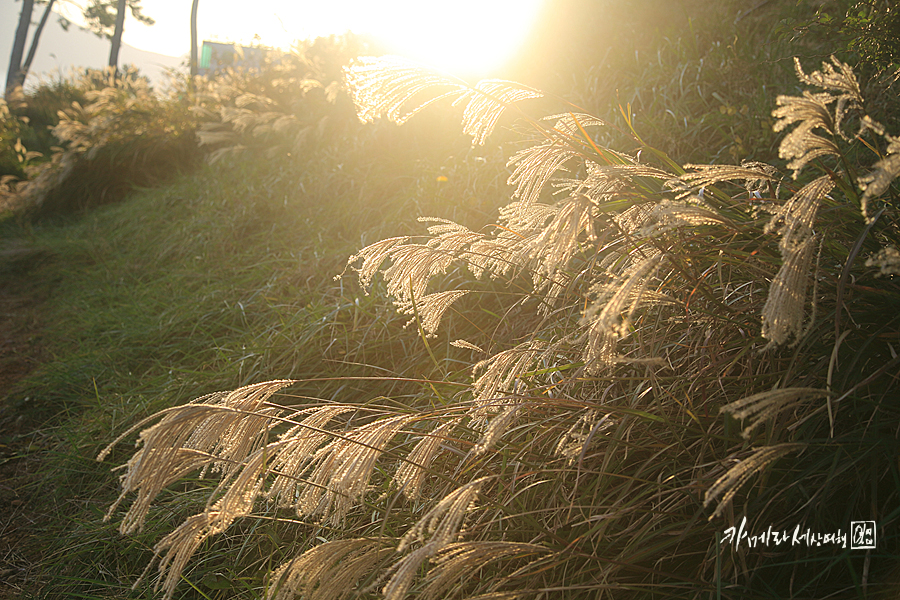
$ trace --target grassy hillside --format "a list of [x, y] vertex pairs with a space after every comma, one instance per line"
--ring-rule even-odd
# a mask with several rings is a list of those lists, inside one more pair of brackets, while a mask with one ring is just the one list
[[[69, 144], [50, 157], [23, 160], [73, 213], [35, 209], [4, 218], [1, 283], [12, 299], [1, 421], [2, 598], [226, 598], [299, 597], [548, 598], [736, 598], [891, 597], [897, 593], [898, 395], [900, 292], [897, 115], [887, 64], [862, 60], [857, 21], [836, 24], [788, 3], [680, 3], [657, 12], [651, 1], [596, 14], [578, 2], [558, 2], [558, 15], [586, 15], [564, 43], [549, 44], [562, 26], [548, 18], [543, 45], [558, 53], [517, 74], [556, 95], [503, 83], [480, 94], [402, 64], [356, 63], [350, 94], [337, 91], [343, 65], [360, 50], [351, 42], [323, 41], [257, 77], [238, 74], [151, 103], [138, 83], [92, 91], [55, 131]], [[504, 112], [484, 146], [459, 132], [459, 111], [434, 104], [403, 125], [356, 123], [354, 110], [412, 109], [430, 93], [457, 92], [483, 123]], [[846, 532], [851, 521], [876, 520], [879, 545], [874, 550], [733, 540], [744, 518], [750, 535], [767, 531]], [[128, 170], [147, 150], [150, 131], [158, 149], [176, 137], [187, 168], [204, 152], [213, 160], [149, 189]], [[116, 190], [132, 189], [123, 201], [106, 205], [68, 164], [90, 166], [105, 186], [115, 165]], [[118, 121], [134, 105], [145, 106], [146, 129]], [[47, 188], [26, 183], [3, 197], [39, 199]], [[123, 433], [125, 437], [100, 464], [96, 455]], [[404, 104], [404, 83], [425, 87]], [[6, 121], [3, 135], [18, 135], [23, 122]], [[857, 81], [830, 53], [856, 66]], [[162, 171], [176, 171], [165, 149]], [[124, 487], [124, 502], [104, 518]]]

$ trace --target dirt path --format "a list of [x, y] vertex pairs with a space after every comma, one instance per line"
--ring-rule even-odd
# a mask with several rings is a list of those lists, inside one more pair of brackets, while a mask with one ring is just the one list
[[43, 358], [42, 337], [42, 306], [50, 294], [50, 283], [36, 278], [37, 266], [49, 257], [46, 251], [17, 241], [0, 247], [0, 600], [27, 597], [39, 573], [41, 550], [31, 539], [31, 530], [40, 517], [36, 512], [30, 494], [39, 466], [43, 436], [39, 425], [29, 413], [29, 398], [18, 391], [18, 384], [41, 364]]

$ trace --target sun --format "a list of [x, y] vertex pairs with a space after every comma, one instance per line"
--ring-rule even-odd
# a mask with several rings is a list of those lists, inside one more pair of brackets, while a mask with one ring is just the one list
[[491, 75], [522, 47], [536, 19], [543, 0], [455, 0], [451, 2], [436, 2], [428, 0], [335, 0], [318, 7], [310, 7], [303, 3], [292, 4], [295, 8], [286, 8], [280, 16], [286, 30], [291, 31], [290, 23], [303, 24], [304, 37], [348, 31], [370, 35], [382, 44], [388, 52], [402, 55], [463, 77], [481, 77]]

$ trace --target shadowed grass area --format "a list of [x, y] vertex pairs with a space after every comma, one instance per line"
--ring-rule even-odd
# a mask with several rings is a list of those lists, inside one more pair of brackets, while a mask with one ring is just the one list
[[[201, 394], [276, 377], [293, 377], [313, 380], [293, 393], [326, 399], [338, 393], [364, 403], [380, 393], [400, 400], [418, 385], [403, 380], [439, 374], [402, 317], [356, 287], [333, 279], [355, 249], [398, 228], [411, 227], [419, 210], [449, 214], [484, 210], [485, 196], [472, 203], [463, 176], [450, 172], [448, 181], [436, 181], [444, 170], [423, 160], [416, 171], [388, 162], [379, 167], [351, 154], [325, 154], [299, 165], [289, 158], [263, 165], [242, 160], [227, 160], [161, 189], [140, 191], [125, 202], [97, 210], [74, 222], [34, 225], [29, 243], [45, 249], [46, 259], [27, 273], [30, 279], [52, 282], [49, 300], [43, 304], [41, 339], [49, 359], [8, 395], [9, 419], [21, 417], [43, 433], [40, 455], [45, 469], [16, 493], [41, 507], [40, 536], [45, 537], [43, 564], [24, 566], [26, 580], [48, 598], [99, 592], [119, 580], [129, 586], [141, 571], [150, 538], [140, 537], [124, 548], [111, 527], [93, 527], [112, 498], [108, 468], [92, 459], [113, 433], [160, 409]], [[496, 177], [497, 168], [477, 162], [471, 177]], [[85, 575], [99, 570], [117, 578]], [[3, 226], [14, 235], [14, 222]], [[452, 360], [441, 370], [454, 370]]]

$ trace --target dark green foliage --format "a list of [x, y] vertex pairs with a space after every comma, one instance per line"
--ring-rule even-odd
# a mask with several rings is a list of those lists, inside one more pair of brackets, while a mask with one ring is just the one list
[[828, 4], [819, 9], [809, 21], [793, 24], [792, 28], [796, 33], [828, 37], [832, 44], [842, 44], [846, 51], [853, 53], [867, 73], [881, 74], [886, 71], [896, 70], [900, 65], [900, 10], [892, 0], [844, 0]]
[[900, 125], [900, 9], [890, 0], [838, 0], [824, 4], [813, 12], [804, 3], [789, 13], [781, 15], [781, 21], [774, 31], [777, 38], [802, 47], [810, 54], [838, 54], [856, 69], [866, 96], [867, 109], [872, 116], [895, 131]]
[[27, 124], [12, 114], [5, 102], [0, 101], [0, 178], [11, 176], [16, 179], [24, 177], [24, 157], [25, 151], [21, 141], [23, 137], [27, 137], [29, 130]]
[[15, 110], [18, 116], [26, 118], [29, 126], [22, 143], [30, 150], [40, 152], [48, 159], [52, 153], [52, 147], [60, 145], [60, 141], [53, 136], [51, 131], [60, 121], [59, 112], [71, 109], [73, 103], [86, 104], [86, 91], [96, 88], [94, 84], [85, 85], [73, 79], [58, 78], [41, 84], [36, 88], [27, 92], [24, 102]]

